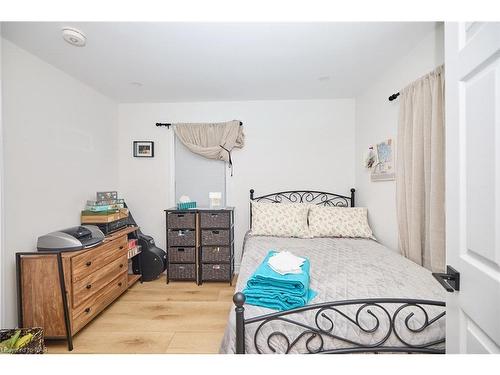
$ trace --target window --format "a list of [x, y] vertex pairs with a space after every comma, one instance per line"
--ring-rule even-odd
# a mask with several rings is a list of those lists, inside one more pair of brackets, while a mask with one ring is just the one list
[[174, 151], [175, 165], [175, 197], [177, 203], [181, 195], [186, 195], [190, 197], [192, 201], [196, 201], [198, 207], [209, 207], [209, 202], [208, 196], [209, 192], [222, 192], [222, 204], [225, 205], [226, 201], [226, 163], [223, 161], [208, 159], [193, 153], [187, 149], [177, 137], [175, 137], [175, 147]]

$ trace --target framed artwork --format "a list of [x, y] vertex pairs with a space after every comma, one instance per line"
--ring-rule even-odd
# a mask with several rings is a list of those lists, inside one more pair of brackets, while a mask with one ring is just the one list
[[150, 157], [150, 158], [154, 157], [154, 142], [152, 141], [134, 141], [133, 144], [133, 156], [136, 157]]
[[368, 155], [364, 165], [371, 170], [371, 181], [375, 182], [378, 181], [388, 181], [395, 180], [394, 158], [393, 154], [394, 142], [391, 138], [374, 146], [370, 146]]

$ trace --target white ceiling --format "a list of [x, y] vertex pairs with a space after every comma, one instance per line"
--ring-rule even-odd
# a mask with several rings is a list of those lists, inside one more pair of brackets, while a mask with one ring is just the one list
[[[435, 22], [399, 23], [176, 23], [49, 22], [2, 22], [2, 33], [5, 38], [98, 90], [104, 94], [121, 102], [161, 102], [235, 100], [337, 98], [354, 96], [366, 87], [395, 60], [405, 55], [428, 33], [435, 27]], [[82, 48], [71, 46], [63, 40], [60, 29], [64, 26], [76, 27], [87, 35], [87, 45]], [[141, 82], [143, 87], [134, 86], [130, 82]]]

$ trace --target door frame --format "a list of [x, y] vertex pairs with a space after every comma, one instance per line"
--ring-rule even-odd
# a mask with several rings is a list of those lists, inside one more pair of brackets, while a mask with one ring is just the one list
[[4, 300], [5, 296], [4, 289], [5, 282], [4, 281], [4, 274], [3, 270], [5, 262], [4, 248], [5, 250], [4, 241], [5, 238], [4, 233], [5, 220], [4, 215], [4, 161], [3, 132], [2, 91], [2, 34], [1, 32], [2, 24], [0, 21], [0, 328], [5, 326], [5, 306], [6, 304]]
[[[475, 292], [487, 290], [490, 282], [496, 283], [495, 276], [491, 276], [491, 271], [496, 269], [488, 266], [490, 259], [468, 248], [468, 204], [468, 180], [467, 151], [470, 144], [466, 133], [470, 124], [466, 114], [467, 107], [466, 94], [467, 86], [484, 77], [483, 73], [496, 64], [498, 46], [492, 42], [491, 36], [500, 24], [488, 22], [480, 23], [445, 22], [446, 128], [446, 263], [455, 268], [461, 273], [460, 291], [447, 294], [446, 333], [447, 353], [460, 353], [473, 352], [480, 346], [474, 345], [475, 341], [488, 351], [497, 350], [497, 345], [490, 336], [496, 325], [498, 308], [495, 304], [488, 306], [471, 300]], [[465, 327], [470, 336], [466, 336]], [[467, 35], [468, 28], [472, 34]]]

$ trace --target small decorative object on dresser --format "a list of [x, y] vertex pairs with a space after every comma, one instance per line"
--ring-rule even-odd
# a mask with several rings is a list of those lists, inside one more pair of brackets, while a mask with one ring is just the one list
[[152, 141], [134, 141], [133, 144], [133, 156], [136, 157], [150, 157], [150, 158], [154, 157], [154, 142]]
[[167, 275], [167, 283], [171, 280], [188, 280], [195, 281], [199, 284], [205, 281], [228, 281], [231, 286], [234, 273], [234, 208], [228, 207], [223, 209], [200, 209], [178, 210], [173, 208], [166, 210], [168, 268]]
[[179, 202], [177, 204], [177, 209], [180, 210], [191, 209], [196, 208], [197, 204], [197, 202], [193, 201], [189, 198], [189, 196], [184, 195], [179, 198]]
[[220, 192], [210, 192], [209, 195], [209, 205], [211, 209], [217, 209], [222, 207], [222, 193]]

